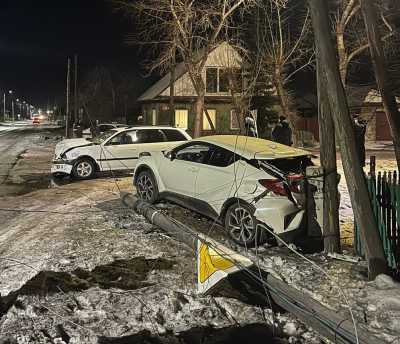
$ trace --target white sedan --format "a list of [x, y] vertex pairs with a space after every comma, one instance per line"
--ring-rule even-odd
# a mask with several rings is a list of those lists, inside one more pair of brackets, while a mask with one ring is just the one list
[[54, 158], [51, 169], [51, 173], [56, 176], [63, 175], [72, 175], [78, 179], [88, 179], [93, 177], [97, 171], [134, 170], [140, 153], [146, 151], [169, 149], [178, 144], [192, 138], [183, 130], [178, 128], [159, 126], [137, 126], [139, 127], [121, 128], [110, 130], [95, 138], [91, 139], [67, 139], [62, 141], [56, 145]]
[[[102, 134], [107, 131], [114, 129], [121, 128], [125, 128], [129, 127], [129, 126], [125, 124], [111, 123], [102, 123], [98, 125], [98, 131], [101, 135]], [[82, 131], [82, 137], [85, 138], [92, 138], [92, 133], [90, 128], [88, 128]]]
[[231, 237], [236, 243], [247, 246], [265, 242], [268, 237], [267, 232], [261, 229], [260, 224], [266, 226], [277, 234], [289, 238], [299, 230], [305, 212], [304, 207], [305, 193], [303, 185], [305, 168], [312, 165], [309, 152], [257, 138], [232, 135], [219, 135], [196, 139], [180, 145], [169, 151], [161, 152], [143, 152], [140, 157], [134, 175], [134, 181], [139, 197], [151, 203], [164, 199], [169, 200], [216, 220], [224, 225]]

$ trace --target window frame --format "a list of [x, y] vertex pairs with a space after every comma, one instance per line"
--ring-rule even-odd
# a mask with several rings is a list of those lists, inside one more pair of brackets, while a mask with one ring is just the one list
[[189, 160], [179, 159], [177, 156], [177, 152], [178, 152], [192, 146], [203, 146], [208, 148], [208, 152], [207, 153], [212, 149], [212, 145], [211, 145], [206, 142], [197, 141], [193, 142], [190, 142], [174, 148], [172, 151], [175, 157], [174, 160], [182, 161], [188, 163], [192, 163], [204, 165], [207, 165], [208, 157], [206, 162], [200, 162]]
[[[219, 68], [216, 66], [207, 66], [205, 72], [205, 88], [206, 93], [211, 94], [215, 94], [219, 93]], [[215, 91], [209, 90], [208, 88], [209, 84], [208, 79], [208, 72], [212, 70], [216, 70]]]
[[152, 131], [156, 131], [160, 133], [163, 138], [163, 141], [147, 142], [135, 142], [138, 144], [150, 144], [155, 143], [168, 142], [165, 134], [161, 129], [152, 128], [148, 128], [144, 129], [137, 129], [136, 131], [136, 135], [139, 141], [140, 135], [137, 134], [141, 131], [149, 132]]

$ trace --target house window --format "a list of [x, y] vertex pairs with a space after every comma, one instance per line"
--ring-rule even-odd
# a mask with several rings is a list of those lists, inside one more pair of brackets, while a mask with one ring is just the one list
[[230, 128], [231, 130], [235, 130], [240, 129], [240, 128], [237, 115], [235, 109], [232, 109], [230, 113]]
[[218, 91], [224, 93], [229, 92], [229, 71], [226, 69], [219, 69], [219, 81], [218, 85], [219, 87]]
[[218, 91], [218, 68], [213, 68], [215, 67], [211, 68], [207, 68], [206, 71], [206, 92], [209, 93], [217, 93]]
[[238, 68], [228, 70], [227, 68], [208, 67], [206, 70], [206, 93], [228, 93], [230, 89], [230, 78], [232, 81], [233, 88], [235, 92], [240, 92], [242, 89], [242, 79], [241, 70]]
[[187, 129], [188, 127], [188, 110], [186, 109], [176, 109], [175, 112], [175, 126], [179, 128]]
[[[207, 111], [214, 126], [215, 129], [216, 127], [216, 110], [214, 109], [207, 109]], [[204, 111], [203, 113], [203, 130], [211, 130], [211, 127], [206, 115]]]
[[157, 121], [156, 109], [152, 109], [151, 118], [151, 123], [152, 125], [156, 125]]

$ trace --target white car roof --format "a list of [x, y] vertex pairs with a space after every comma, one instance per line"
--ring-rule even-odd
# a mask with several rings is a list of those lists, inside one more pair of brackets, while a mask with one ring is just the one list
[[185, 131], [181, 128], [178, 128], [170, 126], [132, 126], [128, 127], [122, 128], [117, 128], [111, 129], [119, 132], [131, 130], [150, 129], [172, 129], [180, 131]]
[[216, 135], [212, 136], [201, 137], [193, 140], [194, 141], [200, 141], [213, 144], [237, 153], [247, 159], [256, 159], [265, 160], [294, 157], [305, 156], [312, 156], [310, 152], [304, 150], [281, 144], [275, 142], [254, 137], [235, 135]]

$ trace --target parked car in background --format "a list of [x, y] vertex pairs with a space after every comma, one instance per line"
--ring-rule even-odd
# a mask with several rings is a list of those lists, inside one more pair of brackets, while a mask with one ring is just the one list
[[38, 116], [34, 116], [32, 119], [32, 124], [40, 124], [41, 120], [40, 122], [40, 117]]
[[79, 179], [88, 179], [93, 177], [97, 171], [134, 170], [141, 151], [158, 151], [169, 149], [183, 141], [192, 139], [184, 130], [178, 128], [158, 126], [137, 126], [139, 127], [117, 128], [105, 132], [99, 136], [91, 139], [80, 138], [76, 139], [66, 139], [57, 144], [55, 148], [55, 154], [51, 169], [51, 173], [56, 176], [63, 175], [72, 175]]
[[224, 225], [231, 238], [240, 245], [250, 246], [265, 242], [268, 236], [265, 230], [261, 230], [258, 224], [262, 223], [279, 235], [285, 236], [299, 229], [305, 212], [304, 207], [305, 202], [304, 175], [306, 167], [312, 165], [309, 152], [258, 138], [232, 135], [219, 135], [195, 139], [163, 152], [143, 152], [137, 164], [134, 176], [134, 183], [139, 197], [151, 203], [164, 199], [169, 200], [216, 220]]
[[[118, 128], [125, 128], [129, 127], [129, 126], [125, 124], [111, 123], [102, 123], [98, 125], [98, 130], [100, 134], [102, 134], [107, 131], [110, 130]], [[91, 138], [92, 136], [92, 134], [90, 128], [88, 128], [82, 131], [82, 137], [85, 138]]]

